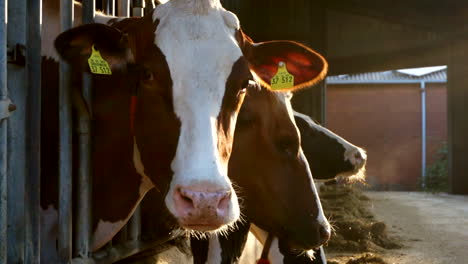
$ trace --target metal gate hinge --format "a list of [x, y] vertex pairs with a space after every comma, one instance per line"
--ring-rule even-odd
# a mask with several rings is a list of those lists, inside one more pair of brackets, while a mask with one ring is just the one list
[[7, 59], [8, 63], [14, 64], [20, 66], [25, 66], [25, 59], [26, 47], [23, 45], [18, 43], [13, 47], [9, 46], [7, 49]]
[[7, 98], [8, 99], [4, 99], [0, 100], [0, 120], [2, 120], [7, 118], [11, 115], [9, 114], [15, 110], [16, 110], [16, 106], [13, 104], [12, 104], [11, 100]]

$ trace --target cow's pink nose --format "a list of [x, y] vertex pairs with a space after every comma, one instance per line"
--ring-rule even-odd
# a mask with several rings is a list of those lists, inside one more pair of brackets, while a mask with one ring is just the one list
[[219, 220], [226, 218], [229, 213], [231, 196], [231, 191], [227, 190], [211, 191], [195, 190], [181, 187], [176, 189], [174, 194], [175, 208], [180, 219], [183, 219], [183, 224], [188, 227], [198, 230], [203, 231], [202, 229], [210, 230], [219, 228], [219, 225], [224, 224]]

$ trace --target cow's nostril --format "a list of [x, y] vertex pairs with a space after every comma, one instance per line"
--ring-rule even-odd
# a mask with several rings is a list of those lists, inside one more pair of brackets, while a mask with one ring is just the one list
[[360, 152], [358, 151], [359, 152], [355, 153], [355, 159], [358, 160], [362, 159], [362, 156]]
[[184, 191], [180, 189], [177, 189], [175, 193], [175, 199], [177, 204], [184, 210], [190, 210], [194, 208], [195, 207], [194, 202], [192, 197], [190, 197], [189, 193]]
[[321, 242], [321, 244], [323, 244], [327, 242], [330, 239], [331, 235], [330, 229], [322, 225], [320, 225], [319, 230], [319, 234]]
[[218, 204], [217, 209], [223, 211], [227, 210], [228, 209], [231, 197], [231, 192], [229, 191], [225, 193], [223, 193], [221, 198]]

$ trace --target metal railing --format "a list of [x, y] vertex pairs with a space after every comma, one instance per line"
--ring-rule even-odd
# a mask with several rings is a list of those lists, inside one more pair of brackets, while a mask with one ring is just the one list
[[[0, 263], [40, 263], [41, 246], [40, 241], [40, 180], [41, 83], [41, 0], [0, 0]], [[144, 242], [140, 240], [141, 230], [141, 216], [138, 208], [127, 225], [113, 241], [97, 252], [90, 252], [92, 203], [91, 198], [92, 189], [91, 160], [90, 152], [92, 144], [90, 109], [83, 111], [77, 108], [78, 121], [74, 128], [72, 121], [72, 109], [71, 68], [67, 63], [59, 62], [59, 162], [58, 177], [59, 181], [58, 236], [58, 251], [59, 263], [111, 263], [162, 243], [162, 241]], [[107, 14], [123, 16], [130, 16], [130, 9], [133, 14], [141, 15], [145, 13], [145, 1], [116, 0], [102, 0], [102, 8]], [[73, 26], [73, 0], [60, 0], [60, 28], [62, 32]], [[72, 130], [77, 131], [79, 144], [78, 151], [79, 166], [76, 181], [72, 180]], [[93, 23], [96, 0], [83, 0], [83, 23]], [[83, 74], [83, 97], [90, 107], [92, 98], [91, 75]], [[8, 96], [9, 93], [19, 108], [11, 118], [9, 113], [15, 108]], [[72, 211], [74, 192], [78, 195], [76, 201], [76, 211]], [[7, 22], [7, 14], [10, 15], [10, 23]], [[152, 7], [151, 3], [146, 5], [148, 9]]]

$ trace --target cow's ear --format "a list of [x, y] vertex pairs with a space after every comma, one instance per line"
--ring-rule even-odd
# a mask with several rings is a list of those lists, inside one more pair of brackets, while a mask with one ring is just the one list
[[92, 54], [95, 55], [98, 51], [100, 57], [107, 62], [110, 68], [114, 69], [119, 67], [128, 60], [128, 44], [127, 35], [115, 28], [102, 24], [86, 24], [69, 30], [62, 33], [55, 39], [55, 47], [57, 51], [64, 60], [73, 64], [78, 63], [87, 68], [88, 60]]
[[273, 77], [277, 74], [281, 67], [284, 72], [284, 66], [289, 74], [293, 76], [291, 83], [283, 85], [283, 87], [279, 86], [278, 90], [286, 91], [290, 91], [314, 85], [323, 80], [326, 76], [328, 69], [328, 63], [319, 53], [299, 43], [291, 41], [273, 41], [257, 43], [253, 43], [251, 39], [241, 32], [242, 36], [241, 44], [244, 55], [249, 62], [250, 67], [261, 80], [266, 87], [275, 88], [271, 86]]

